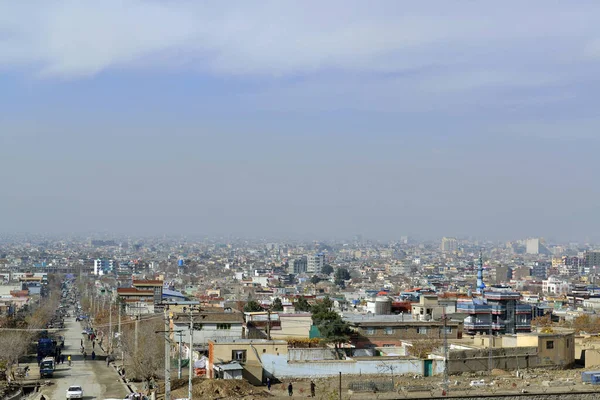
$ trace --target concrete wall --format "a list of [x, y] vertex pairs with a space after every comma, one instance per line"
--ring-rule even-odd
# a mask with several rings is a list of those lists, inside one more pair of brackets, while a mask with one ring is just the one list
[[288, 348], [288, 361], [308, 361], [331, 360], [336, 360], [337, 358], [334, 350], [327, 348]]
[[[534, 368], [540, 366], [539, 359], [537, 355], [537, 347], [518, 347], [516, 348], [499, 348], [492, 349], [492, 368], [507, 370], [530, 368]], [[479, 371], [487, 371], [489, 367], [489, 349], [478, 349], [474, 350], [452, 351], [449, 355], [448, 369], [450, 373], [474, 372]]]
[[[287, 357], [281, 356], [275, 356], [271, 354], [266, 354], [262, 356], [263, 367], [267, 373], [279, 379], [292, 378], [312, 378], [330, 376], [337, 376], [341, 371], [343, 375], [377, 374], [381, 374], [381, 365], [387, 363], [392, 363], [396, 368], [394, 374], [402, 374], [406, 373], [415, 374], [424, 374], [424, 360], [410, 359], [401, 359], [394, 357], [378, 357], [374, 359], [366, 360], [348, 360], [300, 362], [288, 362]], [[433, 371], [434, 375], [443, 374], [444, 364], [442, 361], [433, 360]]]
[[[505, 395], [494, 395], [462, 396], [458, 398], [461, 400], [593, 400], [597, 399], [597, 393], [587, 393], [568, 393], [546, 394], [527, 394]], [[441, 400], [446, 399], [449, 397], [429, 397], [428, 400]]]

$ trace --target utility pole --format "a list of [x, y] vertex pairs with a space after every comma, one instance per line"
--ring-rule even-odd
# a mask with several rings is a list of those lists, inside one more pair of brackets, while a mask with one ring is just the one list
[[118, 325], [119, 339], [118, 343], [120, 348], [121, 348], [121, 355], [122, 363], [124, 363], [124, 353], [122, 343], [122, 339], [121, 320], [121, 308], [119, 304], [118, 305], [118, 310], [117, 308], [118, 316]]
[[190, 315], [190, 330], [189, 335], [190, 339], [189, 348], [188, 377], [188, 400], [192, 400], [192, 391], [193, 361], [193, 333], [194, 329], [193, 324], [193, 311], [191, 306], [189, 307]]
[[182, 331], [178, 331], [176, 332], [179, 337], [178, 344], [178, 379], [181, 379], [182, 377], [181, 355], [182, 345], [182, 339], [183, 333]]
[[490, 318], [489, 339], [489, 343], [488, 364], [488, 368], [490, 377], [492, 375], [493, 363], [492, 364], [493, 350], [492, 346], [493, 334], [492, 309], [491, 307], [493, 306], [490, 306]]
[[164, 315], [165, 313], [165, 376], [165, 400], [171, 400], [171, 382], [170, 359], [170, 325], [168, 315], [168, 306], [165, 306]]
[[268, 315], [267, 328], [267, 340], [271, 341], [271, 310], [270, 307], [267, 311]]
[[137, 355], [138, 351], [138, 338], [139, 320], [139, 315], [136, 315], [135, 318], [135, 352]]
[[339, 400], [342, 400], [342, 373], [340, 370], [339, 375]]
[[443, 346], [444, 344], [444, 379], [443, 384], [445, 395], [448, 395], [449, 390], [448, 371], [448, 363], [449, 351], [448, 346], [447, 323], [447, 316], [444, 308], [443, 317], [443, 323], [444, 335], [443, 337], [444, 341]]
[[112, 352], [113, 335], [112, 326], [112, 299], [109, 303], [109, 341], [108, 345], [109, 353], [110, 355]]

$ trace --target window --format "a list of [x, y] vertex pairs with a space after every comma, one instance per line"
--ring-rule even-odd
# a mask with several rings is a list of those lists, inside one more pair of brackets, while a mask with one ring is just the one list
[[201, 323], [193, 323], [193, 330], [197, 331], [202, 330], [203, 326], [203, 324]]
[[245, 362], [246, 360], [246, 350], [232, 350], [232, 360], [238, 361], [241, 362]]
[[392, 335], [394, 333], [394, 329], [390, 327], [388, 327], [384, 329], [384, 334], [387, 335]]
[[[452, 327], [446, 327], [445, 329], [445, 333], [450, 334], [452, 333]], [[444, 328], [443, 329], [442, 327], [441, 332], [444, 333]]]
[[383, 347], [395, 347], [395, 345], [393, 344], [383, 344]]
[[231, 329], [231, 324], [217, 324], [217, 330], [226, 330]]
[[428, 328], [426, 327], [417, 327], [417, 333], [420, 334], [427, 334], [428, 332]]
[[366, 328], [365, 333], [368, 335], [374, 335], [375, 333], [375, 329], [373, 328]]
[[547, 341], [546, 344], [546, 349], [553, 349], [554, 347], [554, 341]]

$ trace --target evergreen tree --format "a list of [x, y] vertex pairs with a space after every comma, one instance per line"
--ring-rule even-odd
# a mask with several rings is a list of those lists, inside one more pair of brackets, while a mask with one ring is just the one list
[[280, 298], [275, 298], [272, 305], [272, 310], [275, 311], [283, 311], [283, 306], [282, 302]]
[[337, 345], [347, 341], [350, 333], [350, 329], [348, 325], [341, 317], [338, 313], [333, 310], [333, 302], [327, 297], [313, 306], [311, 310], [313, 323], [319, 330], [323, 338]]
[[334, 268], [329, 264], [325, 264], [327, 265], [324, 265], [321, 271], [323, 274], [330, 275], [334, 272]]
[[306, 312], [311, 310], [311, 307], [305, 297], [301, 296], [294, 304], [296, 312], [297, 311], [302, 311]]
[[255, 300], [251, 300], [247, 302], [244, 307], [244, 312], [257, 312], [264, 311], [260, 304], [256, 301]]

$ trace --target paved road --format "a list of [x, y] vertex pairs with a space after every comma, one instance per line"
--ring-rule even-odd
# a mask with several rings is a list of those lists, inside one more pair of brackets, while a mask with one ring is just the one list
[[[73, 366], [69, 367], [67, 361], [63, 364], [58, 365], [52, 379], [53, 385], [44, 388], [34, 399], [38, 399], [42, 394], [48, 399], [64, 399], [68, 387], [72, 385], [79, 385], [83, 387], [85, 400], [110, 398], [123, 399], [129, 392], [123, 383], [119, 381], [117, 373], [113, 367], [107, 367], [103, 357], [99, 360], [91, 361], [92, 345], [86, 335], [82, 335], [83, 326], [81, 322], [76, 322], [74, 317], [65, 318], [65, 329], [62, 333], [65, 337], [65, 347], [63, 351], [65, 357], [71, 355]], [[80, 352], [80, 342], [83, 337], [85, 349], [88, 356], [85, 362]], [[105, 353], [96, 345], [96, 353], [102, 357]], [[38, 375], [38, 368], [33, 368], [35, 375]]]

